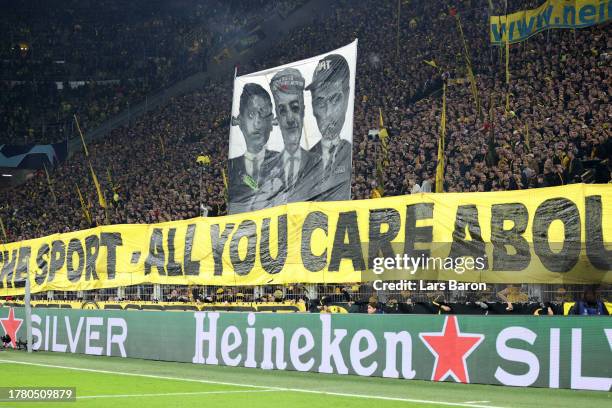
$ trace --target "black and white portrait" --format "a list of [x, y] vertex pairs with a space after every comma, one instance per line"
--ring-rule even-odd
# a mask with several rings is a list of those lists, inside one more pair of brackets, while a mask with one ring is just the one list
[[237, 124], [244, 138], [246, 145], [246, 150], [243, 155], [230, 159], [228, 164], [229, 182], [230, 213], [244, 212], [265, 208], [273, 201], [280, 190], [280, 185], [277, 181], [275, 188], [274, 179], [278, 172], [279, 152], [267, 149], [267, 144], [272, 130], [273, 108], [270, 96], [264, 88], [254, 83], [249, 83], [244, 86], [240, 98], [239, 115], [232, 120], [233, 124]]
[[357, 40], [349, 45], [319, 56], [235, 78], [230, 135], [228, 170], [229, 176], [229, 214], [258, 210], [293, 202], [350, 200], [352, 165], [352, 138], [355, 72]]
[[283, 185], [284, 202], [306, 201], [312, 197], [313, 190], [317, 185], [320, 174], [318, 159], [315, 155], [301, 146], [303, 131], [305, 111], [304, 98], [305, 81], [300, 72], [292, 68], [287, 68], [275, 74], [270, 83], [274, 101], [276, 118], [282, 137], [284, 147], [280, 154], [280, 160]]
[[331, 54], [320, 60], [315, 70], [311, 84], [307, 88], [311, 93], [313, 114], [316, 120], [317, 126], [321, 134], [321, 139], [311, 150], [318, 158], [322, 168], [321, 191], [317, 197], [317, 201], [333, 201], [350, 199], [352, 144], [348, 141], [340, 137], [344, 124], [350, 96], [350, 72], [348, 64], [345, 58], [337, 54]]

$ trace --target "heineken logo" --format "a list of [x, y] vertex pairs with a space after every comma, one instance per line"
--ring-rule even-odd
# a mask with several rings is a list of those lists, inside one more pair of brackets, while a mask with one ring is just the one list
[[[195, 312], [195, 350], [192, 363], [253, 367], [268, 369], [290, 370], [396, 378], [499, 384], [503, 385], [600, 390], [610, 391], [612, 380], [608, 374], [601, 376], [589, 375], [585, 372], [606, 373], [601, 357], [612, 363], [612, 329], [605, 328], [597, 332], [571, 326], [572, 319], [556, 318], [551, 328], [541, 327], [542, 321], [526, 315], [520, 326], [516, 320], [447, 316], [442, 323], [440, 331], [430, 331], [441, 322], [430, 317], [384, 316], [334, 316], [327, 314], [300, 316], [285, 316], [274, 325], [261, 325], [258, 320], [268, 318], [250, 312], [242, 325], [236, 323], [242, 318], [231, 318], [233, 324], [220, 325], [225, 316], [215, 312]], [[593, 350], [583, 354], [583, 337], [588, 337], [589, 345], [597, 344], [598, 357], [593, 356]], [[286, 324], [287, 317], [305, 320], [296, 328]], [[561, 347], [561, 328], [554, 325], [564, 326], [564, 344], [570, 343], [571, 347]], [[478, 330], [465, 330], [463, 326], [478, 327]], [[561, 361], [572, 370], [562, 370]], [[352, 319], [360, 323], [353, 325], [346, 325]], [[372, 326], [372, 319], [383, 319]]]
[[[383, 333], [384, 343], [380, 346], [373, 331], [365, 329], [358, 330], [350, 339], [345, 329], [332, 329], [332, 315], [323, 314], [319, 315], [321, 323], [320, 354], [318, 372], [330, 373], [349, 374], [347, 359], [355, 374], [368, 376], [373, 375], [380, 364], [375, 361], [365, 364], [363, 361], [383, 347], [387, 356], [382, 376], [393, 377], [401, 377], [410, 379], [415, 377], [415, 372], [412, 368], [412, 337], [407, 331]], [[469, 383], [469, 375], [467, 365], [467, 358], [485, 338], [484, 334], [462, 333], [459, 329], [457, 316], [450, 316], [445, 319], [442, 331], [419, 333], [419, 337], [435, 358], [431, 380], [442, 381], [451, 378], [458, 382]], [[247, 355], [230, 358], [228, 350], [233, 351], [241, 346], [239, 339], [247, 338], [247, 341], [254, 339], [251, 329], [246, 328], [247, 336], [240, 336], [237, 326], [230, 326], [222, 333], [217, 332], [219, 313], [208, 313], [208, 330], [203, 331], [207, 312], [199, 312], [194, 315], [196, 322], [196, 351], [193, 359], [193, 363], [210, 364], [244, 365], [248, 367], [256, 367], [255, 356], [249, 354], [249, 350], [254, 352], [257, 344], [247, 344]], [[298, 371], [312, 371], [315, 367], [314, 358], [310, 358], [306, 364], [301, 359], [315, 344], [315, 337], [311, 330], [304, 328], [297, 329], [288, 340], [284, 328], [262, 328], [263, 342], [263, 359], [258, 365], [265, 369], [287, 369], [287, 357]], [[250, 326], [256, 324], [256, 315], [250, 312], [246, 323]], [[346, 359], [342, 352], [344, 343], [348, 343], [350, 351]], [[295, 346], [303, 340], [310, 347], [299, 349]], [[398, 353], [402, 353], [401, 370], [398, 370], [397, 357]], [[289, 356], [282, 347], [289, 341]], [[220, 348], [221, 360], [217, 357], [216, 348]], [[276, 343], [276, 351], [272, 350], [272, 345]], [[217, 338], [221, 338], [221, 344], [217, 344]], [[204, 348], [204, 342], [208, 343], [208, 348]], [[242, 357], [246, 357], [246, 361], [242, 362]], [[274, 354], [277, 360], [271, 359]]]

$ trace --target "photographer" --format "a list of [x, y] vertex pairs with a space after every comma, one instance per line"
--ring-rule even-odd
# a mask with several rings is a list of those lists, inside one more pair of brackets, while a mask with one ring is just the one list
[[0, 336], [0, 341], [2, 344], [3, 348], [8, 348], [11, 343], [12, 340], [11, 337], [7, 334], [1, 337]]

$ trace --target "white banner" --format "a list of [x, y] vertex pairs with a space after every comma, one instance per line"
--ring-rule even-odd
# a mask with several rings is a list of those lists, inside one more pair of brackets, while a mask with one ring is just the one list
[[350, 44], [322, 55], [235, 78], [232, 111], [232, 124], [230, 132], [228, 172], [229, 176], [229, 213], [235, 213], [251, 211], [292, 202], [309, 201], [334, 201], [350, 199], [352, 164], [352, 142], [357, 40]]

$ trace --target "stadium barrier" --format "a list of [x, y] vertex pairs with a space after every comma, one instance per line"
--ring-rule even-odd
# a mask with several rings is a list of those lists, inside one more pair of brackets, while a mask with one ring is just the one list
[[[230, 303], [226, 302], [201, 303], [193, 302], [160, 302], [138, 301], [33, 301], [30, 303], [33, 308], [107, 310], [160, 311], [206, 311], [263, 312], [286, 313], [306, 312], [307, 308], [305, 302], [234, 302]], [[0, 301], [0, 307], [24, 307], [24, 301]]]
[[[106, 310], [157, 311], [210, 311], [290, 313], [319, 312], [320, 308], [314, 307], [301, 301], [265, 302], [214, 302], [210, 303], [194, 302], [161, 302], [139, 301], [69, 301], [44, 300], [31, 302], [32, 308], [71, 309]], [[508, 315], [507, 304], [499, 302], [468, 302], [458, 303], [452, 302], [448, 304], [452, 311], [448, 314], [463, 315]], [[575, 302], [554, 303], [528, 302], [526, 303], [514, 303], [512, 314], [517, 315], [546, 315], [546, 307], [550, 307], [555, 315], [570, 315]], [[439, 307], [430, 302], [422, 302], [406, 303], [390, 302], [380, 306], [386, 314], [444, 314]], [[358, 302], [328, 302], [326, 311], [333, 314], [360, 313], [366, 313], [368, 303], [362, 301]], [[24, 301], [0, 301], [0, 307], [24, 307]], [[609, 315], [612, 315], [612, 302], [603, 302], [604, 306], [607, 310]], [[481, 307], [486, 303], [486, 308]]]
[[[612, 365], [612, 329], [608, 318], [560, 317], [539, 318], [526, 316], [511, 317], [449, 316], [318, 314], [231, 313], [198, 311], [169, 313], [156, 311], [137, 313], [122, 310], [112, 311], [61, 309], [33, 309], [33, 346], [35, 350], [76, 353], [243, 367], [440, 381], [610, 391], [612, 380], [609, 369]], [[25, 338], [24, 308], [0, 308], [0, 323], [12, 329], [12, 337]]]

